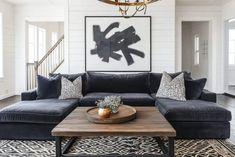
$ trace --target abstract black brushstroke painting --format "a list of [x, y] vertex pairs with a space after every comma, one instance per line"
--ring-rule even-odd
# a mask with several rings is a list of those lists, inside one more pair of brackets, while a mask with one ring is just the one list
[[85, 40], [86, 63], [85, 65], [86, 71], [116, 71], [120, 72], [127, 71], [139, 71], [143, 72], [151, 71], [151, 17], [135, 17], [128, 19], [122, 17], [118, 17], [90, 16], [86, 16], [85, 19]]
[[106, 36], [109, 32], [115, 28], [119, 28], [120, 23], [119, 22], [115, 22], [111, 24], [102, 32], [100, 26], [98, 25], [94, 25], [93, 28], [93, 37], [96, 44], [95, 49], [91, 50], [91, 54], [94, 55], [98, 55], [102, 60], [103, 61], [108, 63], [110, 58], [112, 58], [118, 61], [121, 59], [122, 55], [121, 55], [117, 53], [116, 52], [121, 50], [125, 58], [128, 65], [128, 66], [133, 64], [134, 62], [132, 55], [136, 55], [142, 58], [146, 57], [144, 53], [135, 49], [129, 48], [129, 46], [136, 43], [140, 41], [141, 39], [136, 33], [135, 27], [131, 26], [122, 31], [118, 31], [114, 33], [111, 37], [107, 38], [106, 37]]

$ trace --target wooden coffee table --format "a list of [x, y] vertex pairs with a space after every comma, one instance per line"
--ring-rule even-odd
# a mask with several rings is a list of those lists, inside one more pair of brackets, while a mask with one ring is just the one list
[[[96, 124], [92, 123], [87, 120], [85, 114], [88, 107], [78, 107], [71, 113], [59, 124], [52, 130], [52, 135], [55, 136], [56, 142], [56, 157], [75, 157], [75, 155], [71, 155], [67, 154], [70, 148], [77, 138], [83, 137], [98, 136], [148, 136], [155, 137], [164, 155], [160, 155], [162, 157], [174, 157], [174, 137], [176, 136], [176, 132], [174, 129], [159, 111], [154, 107], [135, 107], [137, 112], [136, 119], [132, 121], [126, 123], [118, 124]], [[64, 137], [71, 137], [71, 141], [70, 139], [62, 149], [61, 143], [61, 139]], [[168, 137], [168, 147], [166, 147], [160, 137]], [[159, 156], [159, 155], [147, 155], [149, 156], [143, 155], [146, 157]], [[86, 157], [83, 155], [76, 155], [78, 157]], [[106, 157], [114, 155], [101, 155]], [[142, 155], [134, 155], [137, 156], [144, 156]], [[88, 157], [93, 155], [87, 155]]]

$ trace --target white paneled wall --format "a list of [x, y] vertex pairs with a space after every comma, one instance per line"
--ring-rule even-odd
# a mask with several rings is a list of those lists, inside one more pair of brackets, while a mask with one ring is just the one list
[[[149, 5], [146, 16], [152, 16], [152, 72], [160, 72], [164, 71], [173, 72], [175, 71], [175, 0], [165, 0]], [[68, 72], [71, 73], [85, 72], [85, 57], [84, 30], [84, 20], [85, 16], [119, 16], [118, 8], [114, 6], [108, 5], [100, 2], [96, 0], [87, 0], [81, 3], [81, 1], [77, 0], [68, 0], [68, 16], [67, 20], [68, 28], [68, 49], [67, 53]]]
[[3, 64], [4, 70], [3, 68], [4, 77], [2, 78], [0, 78], [0, 99], [1, 99], [14, 95], [14, 81], [15, 77], [14, 72], [14, 63], [15, 65], [14, 58], [14, 13], [13, 8], [10, 4], [3, 2], [5, 1], [0, 1], [0, 12], [2, 13], [3, 17]]

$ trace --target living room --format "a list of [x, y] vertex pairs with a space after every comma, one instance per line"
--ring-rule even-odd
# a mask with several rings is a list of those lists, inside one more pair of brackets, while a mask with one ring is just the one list
[[0, 156], [102, 156], [181, 156], [235, 156], [235, 81], [235, 0], [103, 0], [0, 0], [0, 151]]

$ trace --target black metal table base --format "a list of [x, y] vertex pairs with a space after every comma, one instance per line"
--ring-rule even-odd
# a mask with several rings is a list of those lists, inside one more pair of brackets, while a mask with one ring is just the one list
[[168, 147], [165, 146], [163, 141], [158, 137], [156, 137], [157, 143], [158, 141], [159, 146], [163, 153], [162, 155], [153, 155], [155, 154], [147, 155], [118, 155], [114, 154], [106, 155], [89, 155], [71, 154], [67, 154], [69, 150], [74, 143], [78, 138], [79, 137], [74, 137], [69, 140], [62, 149], [61, 140], [63, 139], [60, 137], [56, 137], [56, 157], [174, 157], [174, 138], [170, 137], [168, 139]]

